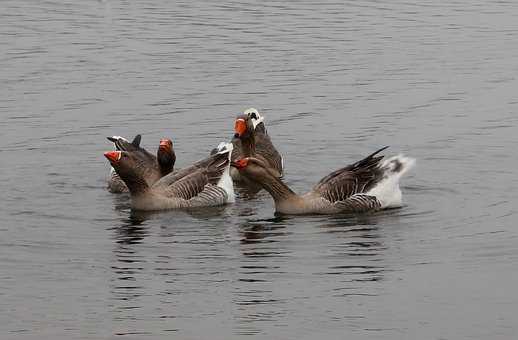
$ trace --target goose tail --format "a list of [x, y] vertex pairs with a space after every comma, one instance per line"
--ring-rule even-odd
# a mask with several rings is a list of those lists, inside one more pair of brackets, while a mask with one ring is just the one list
[[402, 204], [402, 195], [399, 183], [401, 177], [414, 167], [416, 163], [415, 159], [400, 154], [383, 160], [379, 166], [383, 173], [383, 179], [367, 193], [368, 195], [375, 196], [381, 204], [381, 208], [389, 208], [400, 207]]
[[230, 164], [231, 156], [233, 148], [233, 144], [229, 142], [221, 142], [215, 150], [217, 154], [228, 154], [228, 162], [223, 173], [223, 174], [217, 184], [217, 186], [221, 187], [226, 192], [227, 196], [227, 203], [235, 203], [235, 196], [233, 182], [232, 178], [230, 176]]

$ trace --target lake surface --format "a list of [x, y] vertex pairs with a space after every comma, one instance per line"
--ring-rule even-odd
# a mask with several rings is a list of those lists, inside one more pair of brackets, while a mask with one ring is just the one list
[[[518, 143], [518, 3], [511, 1], [296, 1], [229, 2], [145, 0], [123, 1], [69, 1], [3, 0], [0, 4], [0, 195], [0, 339], [516, 339], [518, 335], [518, 207], [517, 147]], [[275, 217], [271, 198], [263, 192], [253, 198], [242, 195], [234, 205], [195, 212], [131, 213], [127, 195], [112, 195], [105, 190], [109, 166], [102, 153], [112, 148], [105, 136], [143, 134], [143, 145], [154, 151], [161, 137], [173, 138], [180, 168], [206, 155], [216, 144], [232, 137], [233, 117], [250, 106], [264, 114], [270, 135], [285, 159], [287, 184], [302, 193], [328, 173], [388, 144], [387, 156], [401, 152], [418, 159], [417, 166], [401, 183], [405, 205], [400, 209], [359, 216]]]

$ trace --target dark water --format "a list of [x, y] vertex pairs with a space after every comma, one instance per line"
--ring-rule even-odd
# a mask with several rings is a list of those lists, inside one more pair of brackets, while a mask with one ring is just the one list
[[[518, 4], [513, 1], [379, 1], [311, 2], [107, 1], [35, 1], [4, 0], [0, 2], [0, 195], [0, 339], [385, 339], [515, 339], [518, 335], [518, 230], [516, 225], [518, 114]], [[147, 215], [131, 214], [127, 196], [114, 196], [104, 190], [108, 166], [102, 153], [110, 148], [104, 136], [143, 134], [143, 143], [152, 150], [162, 136], [174, 139], [180, 167], [200, 158], [221, 141], [231, 137], [234, 115], [249, 107], [257, 107], [266, 117], [270, 133], [286, 159], [286, 181], [299, 192], [309, 188], [326, 173], [388, 144], [390, 153], [403, 152], [418, 159], [418, 167], [403, 180], [404, 208], [366, 216], [274, 218], [271, 199], [264, 193], [249, 199], [241, 198], [234, 206], [191, 213], [169, 212]]]

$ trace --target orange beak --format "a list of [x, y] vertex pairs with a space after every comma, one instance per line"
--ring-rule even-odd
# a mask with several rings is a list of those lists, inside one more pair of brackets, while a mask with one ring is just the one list
[[120, 160], [121, 156], [121, 152], [119, 151], [108, 151], [110, 152], [105, 152], [104, 155], [111, 163], [116, 163]]
[[240, 137], [244, 135], [244, 134], [247, 130], [247, 126], [245, 120], [241, 118], [235, 120], [235, 131], [237, 136]]
[[167, 151], [171, 149], [172, 147], [172, 141], [168, 139], [161, 139], [160, 141], [159, 148]]
[[242, 169], [246, 167], [248, 164], [248, 159], [246, 158], [242, 158], [244, 159], [240, 159], [231, 163], [232, 166], [238, 169]]

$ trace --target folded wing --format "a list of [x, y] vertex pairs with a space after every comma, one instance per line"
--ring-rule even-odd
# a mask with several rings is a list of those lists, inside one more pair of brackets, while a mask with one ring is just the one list
[[[384, 156], [375, 156], [388, 147], [384, 147], [360, 161], [333, 172], [321, 179], [313, 189], [312, 193], [317, 195], [332, 203], [342, 202], [350, 198], [354, 195], [366, 193], [373, 187], [383, 179], [384, 172], [380, 167], [380, 163]], [[367, 203], [364, 195], [350, 203], [351, 207], [363, 203]]]

